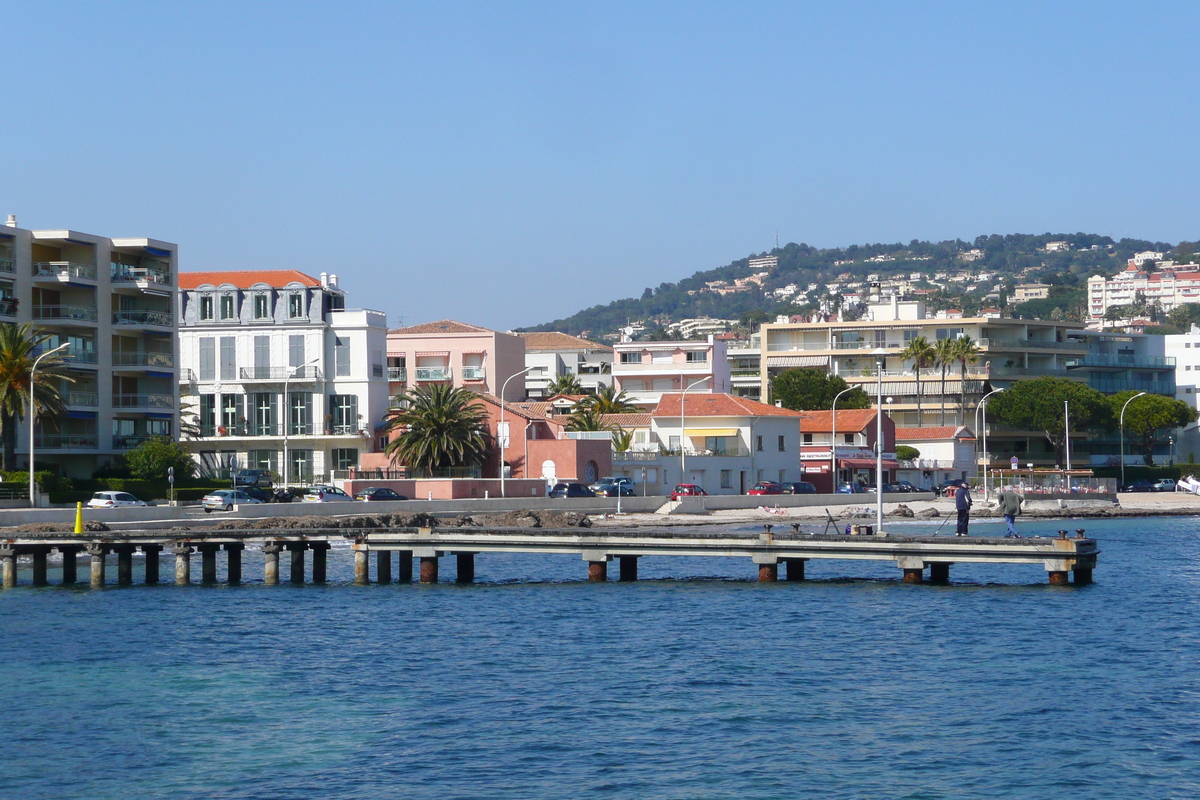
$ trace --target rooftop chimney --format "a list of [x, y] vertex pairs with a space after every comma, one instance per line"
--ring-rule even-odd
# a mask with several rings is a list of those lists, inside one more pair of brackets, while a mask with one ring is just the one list
[[328, 286], [328, 272], [320, 272], [320, 281], [323, 288]]
[[13, 228], [17, 227], [17, 220], [15, 214], [9, 214], [7, 217], [6, 225]]
[[328, 286], [335, 289], [339, 288], [338, 285], [338, 276], [335, 274], [330, 274], [328, 277]]

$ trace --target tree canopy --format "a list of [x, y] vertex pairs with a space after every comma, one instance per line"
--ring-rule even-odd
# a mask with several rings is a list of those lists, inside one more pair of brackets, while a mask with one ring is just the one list
[[1106, 396], [1084, 384], [1065, 378], [1048, 376], [1017, 381], [1002, 392], [992, 396], [988, 402], [988, 411], [1000, 421], [1020, 430], [1041, 430], [1055, 448], [1059, 464], [1065, 466], [1064, 447], [1066, 439], [1064, 402], [1069, 402], [1071, 432], [1076, 433], [1084, 431], [1108, 429], [1113, 421], [1111, 407]]
[[[774, 400], [782, 402], [783, 407], [792, 410], [830, 410], [836, 396], [849, 387], [843, 378], [817, 369], [797, 368], [776, 375], [771, 381], [771, 395]], [[869, 397], [863, 389], [857, 387], [843, 395], [838, 401], [839, 409], [861, 409], [870, 407]]]
[[1153, 451], [1156, 446], [1166, 442], [1171, 430], [1188, 425], [1197, 419], [1197, 411], [1186, 403], [1164, 395], [1149, 394], [1133, 399], [1139, 393], [1134, 390], [1127, 390], [1108, 397], [1112, 418], [1120, 422], [1121, 407], [1125, 407], [1123, 432], [1130, 442], [1134, 451], [1142, 455], [1147, 466], [1154, 466]]
[[167, 436], [157, 436], [144, 441], [125, 455], [125, 461], [134, 478], [152, 480], [165, 480], [168, 476], [168, 469], [173, 467], [176, 480], [193, 476], [196, 467], [196, 463], [187, 448]]
[[469, 467], [482, 464], [488, 456], [490, 439], [487, 426], [488, 415], [478, 394], [469, 390], [442, 384], [422, 384], [410, 393], [397, 396], [395, 405], [388, 410], [385, 428], [392, 437], [385, 449], [393, 463], [399, 462], [418, 472], [430, 472], [458, 467]]

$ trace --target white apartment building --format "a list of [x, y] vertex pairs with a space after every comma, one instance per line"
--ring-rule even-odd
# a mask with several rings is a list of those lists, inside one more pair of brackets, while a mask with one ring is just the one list
[[689, 339], [699, 336], [706, 336], [720, 334], [729, 330], [733, 325], [737, 324], [737, 320], [729, 320], [709, 318], [693, 318], [671, 323], [666, 327], [669, 333], [678, 335], [681, 339]]
[[1019, 303], [1031, 300], [1042, 299], [1047, 299], [1050, 286], [1046, 284], [1034, 283], [1036, 284], [1020, 284], [1013, 287], [1012, 303]]
[[705, 341], [647, 341], [623, 342], [615, 344], [612, 371], [615, 388], [626, 393], [631, 403], [647, 408], [655, 408], [665, 393], [687, 391], [691, 394], [708, 393], [728, 393], [731, 387], [730, 370], [725, 343], [710, 336]]
[[[50, 336], [46, 349], [68, 344], [64, 352], [72, 381], [59, 387], [68, 408], [64, 420], [40, 420], [35, 435], [35, 469], [59, 469], [73, 477], [85, 477], [152, 435], [178, 435], [178, 406], [174, 301], [177, 291], [178, 245], [149, 238], [110, 238], [68, 230], [26, 230], [17, 227], [12, 215], [0, 230], [0, 322], [30, 323]], [[17, 427], [17, 463], [27, 464], [29, 445], [27, 424]]]
[[587, 393], [593, 393], [612, 384], [611, 371], [614, 351], [611, 347], [559, 332], [531, 332], [517, 334], [525, 341], [525, 367], [530, 368], [525, 377], [526, 396], [532, 398], [543, 398], [547, 396], [547, 386], [558, 378], [565, 375], [574, 375]]
[[378, 449], [375, 431], [388, 407], [388, 386], [385, 374], [387, 323], [383, 312], [347, 308], [336, 275], [321, 274], [320, 280], [295, 270], [260, 271], [183, 273], [180, 277], [180, 379], [185, 403], [199, 428], [200, 438], [185, 440], [206, 474], [223, 474], [233, 461], [237, 468], [267, 469], [283, 477], [285, 446], [287, 451], [287, 479], [294, 484], [330, 479], [332, 472], [358, 465], [360, 454]]
[[1175, 268], [1148, 273], [1132, 264], [1111, 279], [1093, 275], [1088, 281], [1089, 315], [1096, 320], [1102, 319], [1111, 306], [1127, 306], [1142, 298], [1149, 303], [1158, 301], [1165, 312], [1169, 312], [1180, 304], [1200, 302], [1200, 269], [1195, 265], [1179, 265]]

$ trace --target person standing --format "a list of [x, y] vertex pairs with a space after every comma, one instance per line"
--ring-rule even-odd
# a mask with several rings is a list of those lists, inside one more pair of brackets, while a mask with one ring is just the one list
[[1018, 536], [1015, 525], [1015, 517], [1021, 513], [1021, 506], [1025, 498], [1017, 493], [1013, 486], [1007, 486], [1001, 493], [999, 497], [999, 510], [1003, 514], [1007, 527], [1006, 538], [1017, 538]]
[[973, 502], [969, 490], [965, 481], [959, 481], [955, 496], [955, 500], [957, 512], [957, 536], [967, 536], [970, 512]]

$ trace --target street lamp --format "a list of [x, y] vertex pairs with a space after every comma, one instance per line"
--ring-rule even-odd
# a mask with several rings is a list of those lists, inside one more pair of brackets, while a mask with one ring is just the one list
[[709, 379], [707, 378], [701, 378], [687, 386], [683, 391], [681, 395], [681, 436], [680, 440], [681, 448], [681, 472], [680, 483], [687, 482], [686, 473], [686, 441], [687, 443], [685, 404], [687, 391]]
[[857, 387], [849, 386], [837, 394], [834, 399], [832, 404], [831, 425], [831, 454], [832, 482], [832, 488], [835, 493], [838, 490], [840, 481], [837, 467], [836, 450], [837, 445], [836, 436], [836, 407], [838, 399], [844, 394]]
[[509, 376], [502, 384], [500, 395], [500, 420], [497, 431], [500, 442], [500, 470], [501, 494], [502, 498], [506, 497], [505, 470], [504, 456], [507, 445], [507, 431], [505, 419], [505, 413], [504, 396], [506, 391], [507, 383], [517, 376], [525, 374], [536, 367], [530, 366]]
[[289, 488], [289, 474], [288, 435], [290, 424], [290, 413], [291, 409], [288, 391], [288, 386], [294, 372], [298, 369], [302, 378], [304, 369], [315, 364], [321, 360], [319, 356], [300, 366], [289, 368], [285, 375], [283, 396], [285, 409], [284, 414], [283, 437], [283, 485], [285, 489]]
[[882, 533], [883, 507], [883, 461], [882, 457], [883, 453], [882, 417], [883, 413], [882, 378], [886, 362], [887, 350], [881, 347], [873, 351], [877, 362], [877, 409], [876, 440], [875, 445], [877, 460], [876, 468], [877, 520], [876, 534]]
[[[986, 439], [986, 401], [992, 395], [1004, 391], [1004, 388], [998, 388], [989, 392], [983, 396], [977, 405], [975, 422], [977, 434], [982, 437], [983, 458], [986, 460], [983, 470], [983, 494], [985, 503], [988, 499], [988, 463], [990, 463], [990, 459], [988, 455]], [[980, 428], [979, 420], [979, 416], [982, 409], [982, 414], [983, 424]], [[977, 449], [976, 460], [977, 467], [979, 463], [979, 454]]]
[[70, 342], [64, 342], [58, 346], [38, 356], [35, 360], [30, 370], [29, 383], [29, 419], [30, 423], [29, 434], [29, 499], [31, 508], [36, 507], [35, 490], [35, 469], [34, 462], [35, 440], [35, 427], [36, 407], [34, 398], [35, 376], [37, 367], [42, 359], [65, 348], [69, 347]]
[[1125, 441], [1123, 429], [1123, 419], [1126, 408], [1132, 401], [1147, 394], [1146, 392], [1139, 392], [1127, 400], [1122, 407], [1120, 415], [1119, 425], [1120, 431], [1120, 450], [1121, 472], [1121, 485], [1125, 485]]

